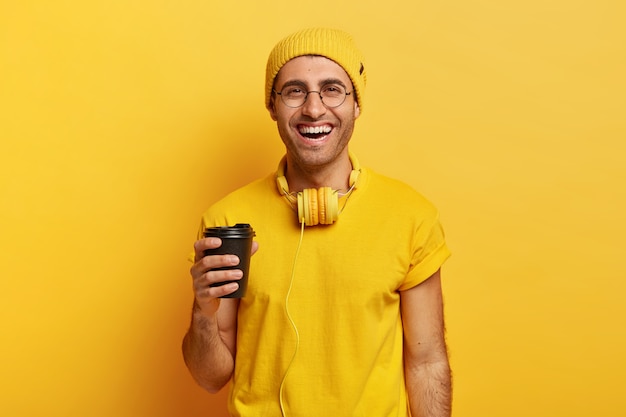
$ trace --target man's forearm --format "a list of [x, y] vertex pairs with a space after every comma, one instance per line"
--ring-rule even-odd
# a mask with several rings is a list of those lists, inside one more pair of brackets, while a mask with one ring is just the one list
[[216, 393], [230, 380], [234, 367], [234, 360], [233, 355], [220, 336], [216, 317], [209, 319], [194, 308], [194, 310], [190, 327], [183, 341], [183, 354], [185, 362], [190, 372], [199, 385], [211, 393]]
[[407, 365], [406, 370], [406, 381], [411, 413], [413, 417], [450, 417], [451, 413], [452, 391], [451, 371], [447, 359], [435, 362], [426, 362], [412, 367]]

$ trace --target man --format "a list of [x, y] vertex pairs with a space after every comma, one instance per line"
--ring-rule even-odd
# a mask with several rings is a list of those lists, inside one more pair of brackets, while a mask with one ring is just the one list
[[[328, 29], [306, 29], [279, 41], [269, 56], [266, 72], [266, 105], [287, 151], [276, 173], [245, 186], [213, 205], [203, 216], [191, 271], [195, 296], [191, 325], [183, 343], [184, 358], [192, 375], [207, 391], [216, 392], [232, 380], [229, 410], [233, 416], [345, 417], [350, 416], [384, 417], [388, 416], [441, 417], [450, 415], [451, 399], [450, 370], [445, 343], [440, 268], [449, 255], [435, 207], [406, 185], [362, 167], [348, 149], [354, 126], [363, 108], [366, 73], [361, 55], [347, 33]], [[205, 250], [220, 246], [219, 238], [202, 238], [203, 228], [249, 222], [256, 232], [247, 293], [242, 299], [218, 298], [236, 291], [238, 284], [211, 285], [241, 278], [241, 270], [227, 271], [214, 268], [237, 265], [238, 258], [227, 255], [203, 256]]]

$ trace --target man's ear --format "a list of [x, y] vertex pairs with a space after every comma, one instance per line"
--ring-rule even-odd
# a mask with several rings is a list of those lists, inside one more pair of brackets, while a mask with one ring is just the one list
[[277, 121], [276, 113], [275, 108], [275, 102], [274, 95], [273, 92], [270, 98], [269, 103], [267, 107], [267, 109], [269, 112], [272, 119], [272, 120]]
[[357, 119], [360, 115], [360, 108], [357, 102], [355, 100], [354, 105], [354, 118]]

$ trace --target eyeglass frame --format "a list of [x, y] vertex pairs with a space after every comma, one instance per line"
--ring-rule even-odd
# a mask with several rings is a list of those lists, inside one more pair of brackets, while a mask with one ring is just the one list
[[316, 93], [319, 95], [321, 103], [328, 108], [337, 108], [344, 104], [346, 100], [347, 96], [352, 95], [354, 90], [348, 92], [346, 87], [341, 83], [329, 83], [322, 86], [322, 90], [329, 85], [334, 84], [344, 89], [344, 93], [342, 102], [334, 106], [330, 106], [323, 101], [323, 97], [321, 91], [307, 90], [302, 85], [302, 87], [306, 94], [305, 95], [302, 104], [296, 106], [292, 106], [286, 103], [284, 98], [282, 94], [287, 87], [294, 86], [300, 84], [292, 83], [286, 83], [282, 88], [280, 92], [273, 88], [272, 87], [272, 91], [276, 94], [281, 97], [281, 101], [282, 101], [284, 105], [290, 108], [299, 108], [305, 105], [307, 100], [310, 93]]

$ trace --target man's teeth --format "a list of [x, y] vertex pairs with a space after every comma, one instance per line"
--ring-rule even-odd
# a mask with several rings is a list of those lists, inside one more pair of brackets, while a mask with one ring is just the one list
[[330, 133], [332, 129], [331, 127], [326, 125], [327, 126], [304, 126], [299, 129], [301, 134], [325, 134]]

